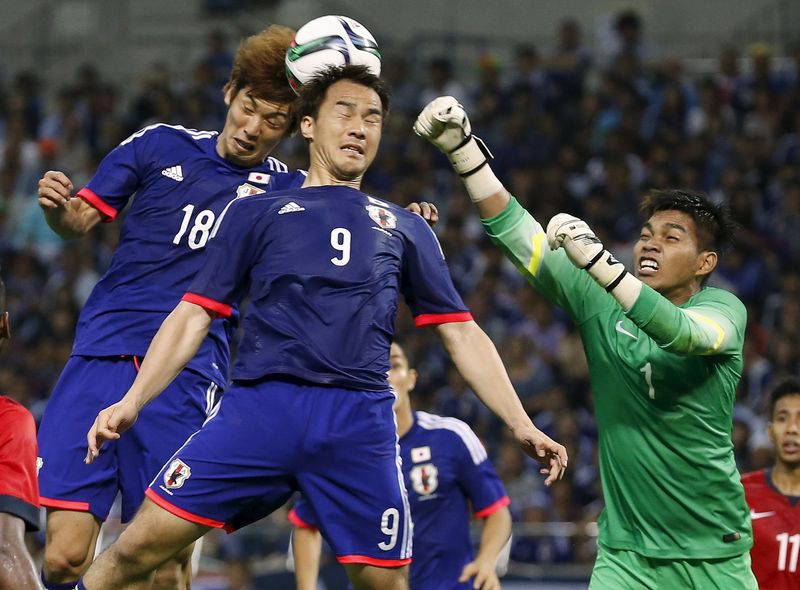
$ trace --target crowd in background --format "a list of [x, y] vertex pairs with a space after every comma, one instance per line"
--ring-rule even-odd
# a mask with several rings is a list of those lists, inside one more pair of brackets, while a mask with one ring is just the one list
[[[482, 438], [512, 498], [512, 513], [517, 522], [594, 522], [602, 506], [597, 464], [591, 388], [579, 336], [567, 317], [537, 294], [488, 241], [460, 183], [445, 158], [410, 131], [415, 117], [428, 100], [444, 93], [456, 96], [468, 109], [474, 130], [494, 153], [494, 169], [516, 197], [543, 224], [562, 210], [586, 219], [611, 251], [630, 267], [630, 252], [642, 221], [637, 211], [638, 198], [649, 188], [681, 187], [700, 191], [729, 206], [740, 228], [736, 246], [724, 256], [710, 283], [731, 290], [745, 302], [748, 312], [744, 374], [738, 391], [733, 436], [737, 464], [743, 472], [770, 464], [772, 454], [765, 436], [769, 387], [779, 377], [800, 372], [800, 44], [789, 53], [788, 66], [776, 67], [770, 46], [722, 47], [715, 72], [689, 76], [680, 60], [660, 55], [643, 40], [642, 23], [633, 12], [616, 18], [617, 48], [602, 59], [587, 49], [576, 21], [561, 22], [551, 52], [520, 44], [509, 63], [487, 54], [457, 72], [446, 55], [415, 64], [398, 55], [384, 55], [384, 75], [393, 87], [393, 109], [386, 123], [381, 150], [366, 179], [364, 191], [401, 204], [424, 200], [437, 204], [441, 217], [436, 229], [455, 282], [476, 319], [496, 343], [519, 395], [537, 425], [568, 447], [571, 468], [564, 480], [546, 491], [534, 465], [470, 391], [429, 331], [413, 329], [408, 310], [401, 308], [397, 331], [421, 373], [414, 400], [418, 408], [464, 419]], [[48, 229], [36, 200], [37, 180], [49, 168], [65, 171], [78, 189], [88, 181], [102, 157], [132, 132], [157, 121], [202, 129], [221, 129], [225, 112], [221, 91], [231, 65], [233, 44], [216, 31], [203, 58], [182, 72], [157, 62], [140, 82], [121, 89], [107, 83], [93, 63], [82, 66], [68, 85], [54, 88], [31, 71], [1, 72], [0, 89], [0, 259], [7, 288], [13, 338], [0, 363], [0, 392], [24, 402], [38, 419], [70, 351], [80, 307], [109, 263], [118, 239], [119, 223], [103, 224], [86, 239], [64, 242]], [[555, 538], [517, 539], [511, 557], [518, 561], [585, 562], [593, 560], [593, 543]], [[296, 138], [284, 142], [277, 155], [291, 166], [306, 168], [306, 146]], [[242, 558], [246, 544], [227, 541], [223, 553]]]

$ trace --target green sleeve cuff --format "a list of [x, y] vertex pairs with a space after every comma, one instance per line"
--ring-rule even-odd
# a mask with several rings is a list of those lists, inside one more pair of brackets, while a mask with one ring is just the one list
[[625, 314], [639, 326], [647, 325], [657, 313], [657, 309], [664, 300], [661, 295], [646, 284], [642, 283], [641, 291], [633, 306]]
[[502, 212], [495, 216], [481, 220], [487, 234], [491, 237], [499, 237], [517, 224], [525, 216], [525, 210], [511, 194], [509, 204]]

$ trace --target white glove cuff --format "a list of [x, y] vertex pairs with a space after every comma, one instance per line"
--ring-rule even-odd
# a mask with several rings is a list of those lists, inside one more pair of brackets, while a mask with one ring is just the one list
[[480, 167], [485, 165], [491, 154], [481, 140], [473, 135], [469, 135], [459, 146], [446, 154], [457, 173], [462, 176], [467, 176], [476, 172]]
[[488, 159], [493, 157], [491, 153], [480, 138], [470, 135], [463, 144], [447, 154], [449, 159], [455, 170], [462, 178], [471, 200], [475, 203], [479, 202], [502, 190], [503, 186], [488, 165]]
[[619, 303], [624, 311], [628, 311], [633, 307], [641, 292], [642, 285], [641, 281], [626, 271], [618, 283], [618, 284], [609, 290]]
[[585, 268], [592, 278], [602, 286], [617, 299], [625, 312], [632, 307], [641, 292], [641, 282], [625, 270], [624, 265], [618, 261], [606, 250], [602, 250]]

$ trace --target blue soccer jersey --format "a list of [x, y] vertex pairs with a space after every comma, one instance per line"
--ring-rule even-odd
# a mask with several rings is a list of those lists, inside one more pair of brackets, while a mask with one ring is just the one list
[[[235, 199], [301, 185], [305, 177], [300, 173], [289, 173], [286, 165], [270, 157], [256, 168], [240, 167], [222, 158], [216, 151], [217, 132], [189, 130], [182, 127], [158, 124], [135, 133], [106, 156], [88, 185], [78, 192], [78, 196], [90, 203], [109, 221], [113, 220], [135, 195], [121, 229], [120, 242], [109, 269], [95, 287], [83, 309], [77, 326], [73, 354], [88, 356], [144, 355], [159, 326], [178, 302], [202, 264], [202, 253], [229, 203]], [[221, 384], [226, 381], [229, 358], [229, 342], [238, 314], [232, 313], [228, 321], [216, 323], [189, 367]]]
[[[441, 417], [423, 412], [415, 412], [413, 426], [400, 440], [402, 469], [408, 494], [413, 524], [413, 559], [409, 575], [411, 590], [434, 588], [438, 590], [472, 588], [472, 581], [459, 585], [458, 580], [465, 565], [474, 559], [474, 554], [469, 534], [470, 504], [476, 517], [483, 518], [509, 504], [509, 498], [480, 441], [466, 423], [454, 418]], [[319, 520], [307, 501], [300, 497], [290, 513], [290, 518], [296, 526], [317, 528]]]
[[419, 326], [472, 319], [454, 287], [438, 241], [422, 217], [348, 187], [324, 186], [298, 189], [240, 199], [228, 209], [214, 239], [208, 244], [206, 261], [183, 299], [225, 315], [249, 292], [251, 302], [244, 320], [244, 334], [231, 377], [235, 380], [253, 380], [268, 376], [290, 376], [307, 382], [359, 390], [386, 391], [389, 354], [399, 293], [404, 295]]

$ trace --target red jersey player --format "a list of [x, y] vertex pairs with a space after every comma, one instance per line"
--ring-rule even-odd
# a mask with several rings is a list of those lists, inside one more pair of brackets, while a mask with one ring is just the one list
[[[36, 474], [37, 451], [35, 423], [33, 417], [23, 406], [7, 397], [0, 395], [0, 590], [34, 590], [40, 588], [35, 567], [25, 546], [24, 531], [38, 530], [39, 495]], [[5, 285], [0, 278], [0, 349], [10, 336], [8, 314], [5, 310]]]
[[776, 452], [775, 463], [773, 467], [743, 475], [742, 479], [748, 504], [751, 510], [754, 544], [751, 552], [752, 566], [761, 590], [800, 590], [800, 378], [789, 378], [780, 383], [772, 393], [771, 416], [768, 433]]

